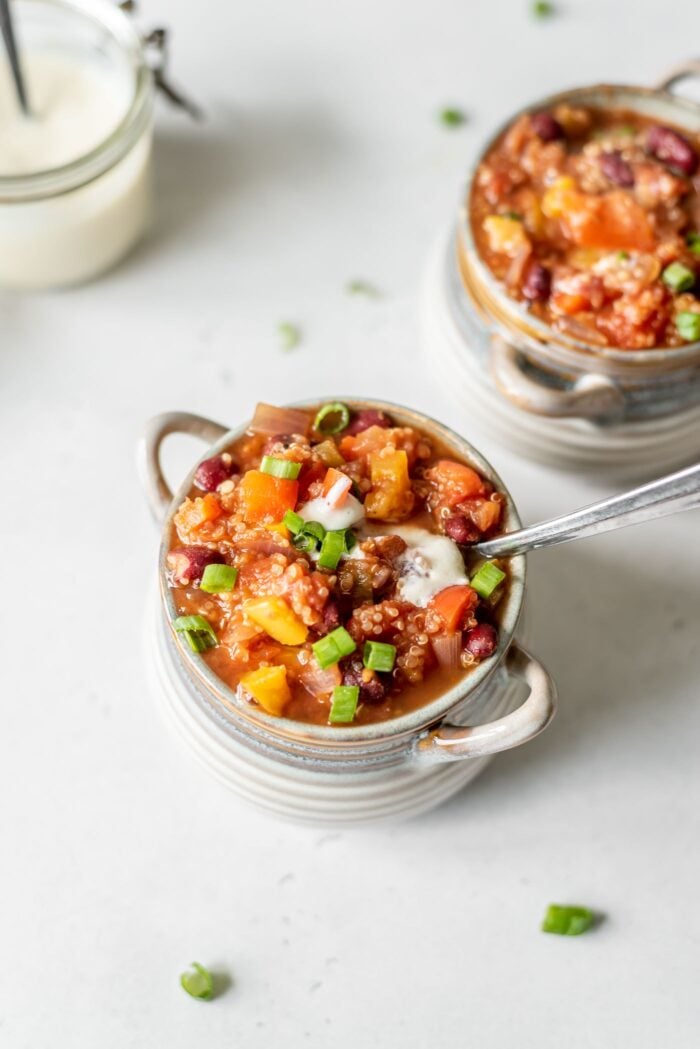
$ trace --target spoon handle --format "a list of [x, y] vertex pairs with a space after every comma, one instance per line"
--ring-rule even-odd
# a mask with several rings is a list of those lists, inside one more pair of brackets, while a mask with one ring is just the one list
[[485, 558], [505, 557], [520, 554], [547, 546], [559, 544], [687, 510], [700, 507], [700, 463], [637, 487], [630, 491], [601, 501], [568, 514], [478, 544], [471, 549]]
[[0, 0], [0, 25], [20, 105], [24, 114], [28, 116], [29, 110], [28, 101], [17, 49], [11, 14], [8, 0]]

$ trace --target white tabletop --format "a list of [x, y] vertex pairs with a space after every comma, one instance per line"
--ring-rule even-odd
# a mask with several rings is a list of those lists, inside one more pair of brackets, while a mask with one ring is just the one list
[[[250, 810], [205, 776], [166, 733], [147, 694], [141, 647], [142, 610], [157, 543], [135, 475], [133, 446], [146, 417], [180, 407], [236, 424], [260, 397], [274, 402], [339, 392], [385, 396], [436, 413], [480, 444], [467, 414], [448, 402], [420, 354], [417, 303], [424, 258], [455, 204], [464, 166], [493, 122], [524, 101], [560, 87], [606, 78], [647, 83], [691, 51], [698, 6], [690, 0], [567, 0], [556, 20], [533, 22], [527, 0], [482, 4], [444, 0], [206, 4], [145, 2], [143, 20], [174, 27], [173, 74], [205, 106], [209, 120], [199, 127], [161, 105], [158, 119], [156, 220], [150, 236], [129, 262], [93, 285], [66, 293], [1, 297], [0, 428], [3, 437], [2, 598], [0, 943], [0, 1044], [8, 1049], [188, 1047], [355, 1046], [687, 1049], [699, 1039], [698, 805], [700, 801], [697, 513], [534, 556], [531, 566], [533, 648], [552, 670], [560, 688], [561, 712], [544, 737], [497, 759], [474, 785], [433, 815], [396, 827], [331, 833], [276, 823]], [[530, 521], [602, 496], [605, 487], [523, 462], [491, 442], [481, 441]], [[537, 927], [549, 901], [585, 903], [609, 916], [596, 932], [576, 940], [544, 936]], [[202, 1005], [183, 994], [177, 977], [192, 959], [230, 973], [234, 985], [216, 1001]], [[280, 321], [297, 322], [304, 334], [298, 350], [281, 352], [276, 329]], [[448, 103], [468, 111], [468, 126], [447, 131], [435, 116]], [[384, 294], [377, 302], [345, 293], [351, 278], [371, 280]], [[197, 449], [184, 439], [170, 451], [174, 477]]]

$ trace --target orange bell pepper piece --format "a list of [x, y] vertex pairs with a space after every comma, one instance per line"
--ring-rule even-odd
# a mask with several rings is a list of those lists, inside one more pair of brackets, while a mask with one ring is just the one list
[[299, 481], [275, 477], [257, 470], [250, 470], [245, 473], [239, 488], [244, 518], [247, 524], [267, 523], [280, 521], [287, 510], [294, 510], [297, 500]]
[[431, 598], [428, 607], [440, 615], [444, 622], [447, 632], [453, 633], [460, 629], [467, 612], [474, 608], [478, 602], [478, 595], [470, 586], [458, 584], [446, 588], [440, 591]]

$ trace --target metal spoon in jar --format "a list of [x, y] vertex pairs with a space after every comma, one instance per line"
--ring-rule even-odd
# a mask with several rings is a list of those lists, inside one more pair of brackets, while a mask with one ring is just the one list
[[625, 493], [606, 499], [565, 515], [476, 544], [471, 550], [485, 558], [491, 559], [511, 556], [597, 534], [700, 507], [700, 463], [642, 485]]
[[25, 116], [29, 116], [29, 106], [17, 48], [11, 13], [9, 4], [9, 0], [0, 0], [0, 24], [20, 107]]

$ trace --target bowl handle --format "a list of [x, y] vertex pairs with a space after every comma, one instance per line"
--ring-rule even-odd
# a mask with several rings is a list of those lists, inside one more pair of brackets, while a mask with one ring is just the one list
[[228, 428], [218, 423], [198, 415], [184, 412], [168, 412], [153, 417], [145, 426], [138, 448], [138, 468], [143, 488], [152, 514], [157, 522], [162, 522], [173, 499], [173, 494], [164, 477], [161, 464], [161, 450], [164, 439], [171, 434], [182, 433], [198, 437], [208, 444], [212, 444], [228, 432]]
[[537, 415], [560, 418], [575, 417], [592, 420], [611, 419], [621, 416], [624, 408], [624, 397], [618, 386], [604, 375], [586, 374], [577, 379], [569, 389], [563, 390], [540, 383], [522, 370], [520, 352], [499, 336], [493, 336], [492, 341], [491, 372], [500, 392], [520, 408]]
[[529, 686], [529, 695], [523, 704], [510, 714], [487, 724], [470, 727], [462, 727], [446, 724], [422, 737], [415, 746], [414, 753], [418, 759], [430, 763], [482, 757], [515, 747], [530, 740], [544, 730], [553, 718], [556, 708], [556, 687], [546, 668], [514, 641], [507, 654], [505, 664], [508, 673], [523, 680]]
[[700, 60], [696, 59], [690, 59], [673, 67], [654, 87], [658, 90], [670, 92], [676, 84], [688, 78], [700, 76]]

